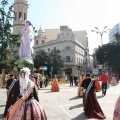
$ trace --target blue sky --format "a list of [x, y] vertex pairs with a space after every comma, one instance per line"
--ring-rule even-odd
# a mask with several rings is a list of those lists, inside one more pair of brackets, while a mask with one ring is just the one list
[[[41, 25], [42, 29], [45, 29], [54, 28], [58, 28], [62, 25], [68, 25], [69, 27], [70, 28], [75, 31], [80, 30], [86, 30], [88, 35], [88, 39], [90, 51], [91, 55], [93, 53], [93, 49], [99, 45], [101, 45], [100, 35], [92, 32], [90, 31], [92, 30], [96, 27], [97, 27], [101, 30], [105, 27], [103, 26], [107, 26], [108, 29], [111, 29], [115, 24], [119, 23], [120, 19], [120, 1], [118, 0], [28, 0], [29, 5], [28, 14], [28, 18], [36, 28], [37, 30]], [[103, 44], [107, 43], [109, 42], [108, 33], [107, 33], [103, 35]], [[9, 1], [12, 3], [15, 1], [11, 0]]]

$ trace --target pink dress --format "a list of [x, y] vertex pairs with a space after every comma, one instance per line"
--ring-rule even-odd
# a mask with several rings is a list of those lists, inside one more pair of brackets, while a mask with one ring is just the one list
[[113, 120], [120, 120], [120, 95], [116, 103], [113, 115]]
[[53, 81], [51, 89], [52, 92], [59, 92], [59, 86], [57, 80], [57, 78], [54, 78]]
[[[36, 94], [37, 96], [35, 89], [35, 84], [31, 81], [30, 80], [27, 86], [28, 92], [29, 93], [25, 95], [25, 96], [18, 99], [9, 110], [8, 114], [6, 118], [3, 119], [6, 120], [47, 120], [47, 117], [45, 112], [42, 106], [39, 101], [39, 100], [36, 99], [37, 98]], [[16, 94], [18, 94], [17, 96], [19, 95], [19, 88], [20, 90], [19, 86], [19, 82], [17, 82], [18, 84], [16, 84], [15, 92], [16, 91], [18, 91]], [[33, 87], [32, 85], [33, 83]], [[31, 96], [35, 96], [33, 97]], [[36, 96], [36, 98], [35, 97]]]

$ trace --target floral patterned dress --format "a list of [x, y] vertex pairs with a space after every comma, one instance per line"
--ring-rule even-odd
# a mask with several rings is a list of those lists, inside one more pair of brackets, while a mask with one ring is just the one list
[[[29, 94], [24, 97], [22, 97], [17, 100], [15, 100], [15, 102], [11, 108], [10, 109], [8, 116], [5, 118], [3, 119], [6, 120], [47, 120], [47, 117], [45, 112], [42, 106], [39, 101], [35, 88], [35, 86], [31, 87], [30, 86], [28, 93]], [[16, 96], [18, 99], [19, 93], [19, 82], [17, 82], [15, 89], [16, 92], [15, 93], [13, 97], [16, 99]], [[34, 84], [31, 80], [30, 82]], [[14, 103], [14, 100], [13, 101]]]

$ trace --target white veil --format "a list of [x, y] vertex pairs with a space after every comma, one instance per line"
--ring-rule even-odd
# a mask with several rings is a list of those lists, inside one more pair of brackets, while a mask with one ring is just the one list
[[20, 95], [22, 95], [22, 97], [28, 96], [29, 90], [31, 87], [34, 87], [34, 83], [29, 79], [30, 71], [30, 69], [28, 68], [23, 68], [20, 73], [19, 77], [20, 83]]

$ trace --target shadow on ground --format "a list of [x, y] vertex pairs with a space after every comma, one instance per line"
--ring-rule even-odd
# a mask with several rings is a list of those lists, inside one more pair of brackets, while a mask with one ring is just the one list
[[103, 98], [102, 94], [101, 96], [97, 96], [97, 99], [102, 98]]
[[4, 119], [3, 118], [3, 114], [0, 114], [0, 120]]
[[82, 113], [76, 117], [71, 119], [72, 120], [86, 120], [87, 118], [84, 113], [85, 112]]
[[44, 92], [47, 93], [52, 93], [52, 91], [46, 91], [48, 92]]
[[0, 105], [0, 107], [5, 107], [7, 105]]
[[70, 110], [78, 108], [83, 107], [83, 104], [77, 104], [79, 105], [72, 106], [68, 109]]
[[83, 98], [79, 96], [75, 96], [77, 97], [70, 98], [69, 100], [73, 100]]

